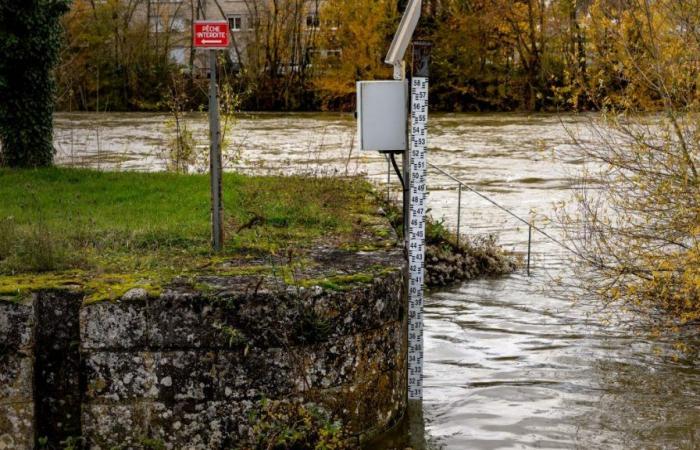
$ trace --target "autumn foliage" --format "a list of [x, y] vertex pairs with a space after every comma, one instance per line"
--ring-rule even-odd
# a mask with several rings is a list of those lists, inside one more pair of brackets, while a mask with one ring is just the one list
[[[693, 40], [682, 40], [697, 29], [693, 12], [698, 0], [682, 2], [623, 0], [426, 0], [416, 37], [434, 42], [431, 72], [431, 100], [433, 109], [452, 111], [492, 111], [515, 110], [538, 111], [598, 110], [609, 106], [663, 109], [663, 99], [632, 72], [632, 65], [657, 64], [663, 71], [671, 97], [695, 90], [699, 55]], [[244, 110], [353, 110], [355, 84], [357, 80], [389, 78], [392, 71], [383, 62], [406, 2], [394, 0], [242, 0], [246, 12], [244, 30], [235, 34], [234, 45], [228, 56], [232, 87], [241, 97]], [[58, 73], [61, 108], [96, 109], [99, 96], [101, 110], [137, 110], [162, 108], [157, 100], [168, 90], [167, 81], [180, 72], [201, 78], [188, 34], [190, 20], [203, 19], [199, 1], [159, 2], [152, 0], [107, 0], [103, 2], [76, 0], [64, 23], [67, 33], [67, 44]], [[649, 29], [657, 30], [654, 54], [647, 45]], [[190, 97], [203, 99], [195, 83], [190, 83]], [[645, 8], [660, 12], [645, 24]], [[673, 20], [678, 29], [665, 26], [663, 20]], [[172, 54], [180, 54], [180, 65], [173, 64]], [[144, 8], [149, 10], [151, 19], [147, 24]], [[163, 24], [154, 32], [154, 22]]]
[[320, 39], [320, 46], [327, 49], [341, 49], [317, 60], [321, 68], [314, 84], [322, 109], [347, 109], [353, 106], [356, 88], [355, 82], [359, 80], [390, 79], [392, 70], [383, 62], [399, 16], [396, 7], [396, 2], [392, 0], [329, 0], [322, 10], [325, 27]]
[[[592, 126], [590, 136], [580, 142], [577, 156], [588, 163], [589, 172], [583, 177], [576, 198], [568, 205], [561, 205], [560, 219], [579, 253], [578, 277], [583, 287], [613, 303], [644, 314], [639, 316], [676, 327], [697, 326], [700, 322], [700, 132], [697, 84], [700, 74], [697, 55], [700, 48], [700, 9], [684, 0], [633, 1], [624, 8], [599, 1], [592, 6], [595, 33], [610, 37], [604, 50], [599, 49], [601, 70], [590, 75], [601, 81], [591, 95], [600, 101], [604, 112], [602, 120]], [[639, 114], [650, 109], [661, 111], [656, 114]], [[616, 89], [605, 88], [606, 85], [618, 84]]]

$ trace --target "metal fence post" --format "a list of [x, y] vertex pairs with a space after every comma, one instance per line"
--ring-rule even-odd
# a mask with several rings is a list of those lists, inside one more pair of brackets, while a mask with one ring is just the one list
[[532, 229], [532, 225], [530, 222], [528, 232], [528, 244], [527, 265], [527, 275], [530, 276], [530, 270], [531, 250]]
[[461, 216], [462, 194], [462, 185], [460, 182], [458, 185], [458, 197], [457, 220], [457, 247], [461, 246], [460, 245], [461, 225]]

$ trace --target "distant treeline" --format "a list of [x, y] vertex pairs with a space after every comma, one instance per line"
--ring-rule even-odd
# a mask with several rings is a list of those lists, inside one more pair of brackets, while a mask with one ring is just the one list
[[[663, 105], [635, 74], [638, 65], [667, 60], [674, 69], [669, 89], [680, 83], [687, 102], [695, 100], [700, 58], [683, 44], [700, 31], [696, 1], [679, 0], [425, 0], [423, 17], [416, 37], [434, 42], [430, 101], [435, 109], [447, 111], [507, 111], [590, 110], [613, 106], [653, 109]], [[251, 18], [245, 41], [236, 42], [235, 53], [241, 64], [224, 61], [224, 80], [237, 95], [237, 106], [247, 110], [351, 110], [354, 106], [355, 80], [389, 78], [392, 70], [382, 62], [406, 1], [388, 0], [322, 0], [318, 18], [309, 19], [307, 0], [245, 0]], [[64, 19], [66, 42], [57, 75], [59, 107], [65, 110], [168, 110], [168, 98], [185, 98], [191, 109], [206, 103], [206, 81], [202, 71], [198, 71], [194, 52], [174, 21], [165, 16], [160, 23], [171, 24], [154, 33], [151, 21], [146, 20], [160, 3], [147, 0], [109, 0], [102, 2], [74, 0], [71, 12]], [[651, 17], [660, 38], [664, 55], [648, 58], [648, 49], [642, 48], [640, 16]], [[187, 20], [200, 18], [200, 0], [183, 0], [178, 7]], [[172, 50], [186, 42], [186, 48], [178, 47], [184, 56], [184, 65], [172, 63]], [[148, 15], [138, 13], [144, 6], [150, 10]]]

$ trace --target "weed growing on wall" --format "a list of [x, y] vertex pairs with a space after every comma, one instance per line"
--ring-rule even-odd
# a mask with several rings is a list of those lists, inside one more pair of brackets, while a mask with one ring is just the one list
[[349, 448], [346, 442], [348, 437], [343, 431], [341, 422], [333, 419], [330, 414], [321, 407], [310, 403], [304, 404], [298, 399], [279, 401], [263, 399], [256, 406], [250, 414], [249, 421], [253, 424], [250, 434], [238, 443], [237, 449], [298, 449], [337, 450]]

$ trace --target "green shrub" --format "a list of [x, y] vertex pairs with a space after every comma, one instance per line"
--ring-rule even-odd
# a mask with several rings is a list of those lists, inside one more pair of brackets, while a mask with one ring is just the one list
[[51, 229], [43, 222], [20, 226], [11, 217], [0, 220], [0, 273], [35, 272], [44, 272], [79, 267], [86, 263], [82, 252], [75, 246], [75, 242], [67, 237], [65, 233], [60, 233]]

